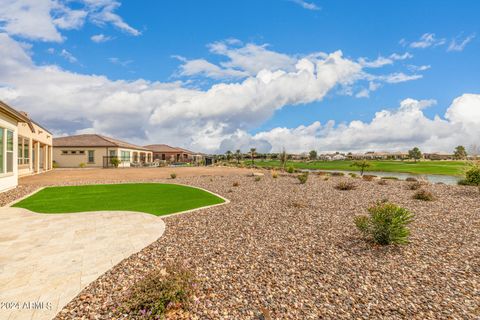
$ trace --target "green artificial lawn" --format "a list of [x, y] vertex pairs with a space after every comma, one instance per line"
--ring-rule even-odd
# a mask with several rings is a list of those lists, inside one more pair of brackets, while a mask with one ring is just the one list
[[66, 213], [90, 211], [135, 211], [149, 213], [158, 216], [202, 207], [222, 203], [224, 200], [206, 191], [191, 187], [172, 184], [140, 183], [138, 184], [117, 184], [76, 186], [48, 187], [17, 203], [13, 206], [22, 208], [41, 213]]
[[[455, 175], [463, 175], [466, 164], [464, 161], [420, 161], [416, 162], [410, 161], [387, 161], [373, 160], [368, 162], [370, 163], [370, 167], [366, 168], [365, 171], [401, 172], [405, 173], [422, 174]], [[337, 160], [335, 161], [317, 161], [305, 162], [291, 161], [287, 162], [286, 169], [290, 166], [300, 169], [337, 170], [359, 171], [359, 169], [355, 167], [350, 167], [353, 161], [345, 160]], [[262, 167], [278, 167], [281, 163], [277, 160], [271, 160], [269, 161], [255, 161], [255, 165]]]

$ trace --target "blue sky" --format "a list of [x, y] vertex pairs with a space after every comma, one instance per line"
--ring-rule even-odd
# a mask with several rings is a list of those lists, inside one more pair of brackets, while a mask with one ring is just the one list
[[[381, 57], [391, 61], [380, 67], [369, 68], [362, 65], [362, 78], [354, 71], [345, 84], [340, 80], [322, 94], [306, 98], [287, 97], [287, 103], [275, 102], [252, 119], [244, 113], [256, 107], [249, 106], [234, 115], [242, 119], [236, 127], [229, 118], [221, 128], [208, 124], [215, 121], [223, 123], [223, 119], [210, 115], [205, 117], [197, 129], [204, 135], [211, 134], [211, 139], [179, 137], [180, 130], [174, 135], [163, 138], [160, 128], [171, 129], [169, 124], [150, 119], [136, 124], [145, 132], [137, 133], [133, 127], [127, 131], [136, 143], [149, 142], [175, 143], [199, 149], [219, 150], [226, 146], [247, 148], [249, 144], [258, 144], [276, 150], [283, 142], [273, 141], [272, 130], [279, 128], [293, 129], [319, 121], [323, 126], [332, 119], [336, 127], [356, 121], [371, 123], [379, 110], [391, 110], [394, 114], [405, 99], [436, 100], [421, 109], [423, 120], [433, 120], [436, 114], [443, 118], [455, 99], [465, 94], [478, 94], [480, 67], [480, 25], [478, 18], [480, 3], [472, 1], [339, 1], [335, 0], [295, 1], [284, 0], [240, 1], [141, 1], [85, 0], [69, 2], [60, 1], [62, 14], [76, 10], [84, 15], [82, 23], [71, 19], [66, 26], [54, 21], [59, 17], [58, 8], [51, 9], [48, 14], [58, 34], [38, 32], [22, 25], [16, 26], [5, 18], [6, 14], [17, 13], [15, 4], [29, 5], [29, 1], [0, 0], [12, 8], [10, 12], [0, 12], [0, 29], [14, 42], [31, 47], [27, 50], [35, 67], [58, 66], [64, 73], [84, 75], [104, 75], [112, 82], [119, 81], [134, 82], [140, 79], [147, 81], [149, 86], [157, 82], [176, 84], [186, 89], [207, 92], [213, 85], [239, 83], [256, 76], [260, 68], [239, 76], [206, 76], [203, 68], [182, 69], [188, 62], [200, 59], [229, 72], [247, 72], [227, 55], [249, 45], [292, 58], [296, 62], [318, 51], [328, 54], [341, 50], [343, 59], [361, 64], [360, 59], [372, 63]], [[38, 116], [60, 134], [80, 133], [94, 130], [113, 135], [118, 131], [118, 127], [95, 124], [95, 115], [70, 114], [62, 123], [59, 118], [48, 117], [29, 103], [35, 97], [22, 98], [18, 84], [0, 77], [0, 85], [17, 93], [2, 98]], [[433, 137], [402, 137], [385, 144], [382, 139], [363, 141], [359, 147], [352, 141], [337, 146], [316, 141], [305, 142], [302, 148], [341, 149], [401, 149], [410, 144], [426, 144]], [[273, 66], [266, 64], [265, 69], [292, 71], [287, 63]], [[318, 140], [331, 135], [318, 128], [310, 134]], [[226, 48], [221, 54], [211, 49], [213, 43], [223, 43]], [[245, 55], [261, 65], [264, 61], [249, 50]], [[449, 149], [457, 140], [445, 146], [436, 140], [432, 148]], [[402, 80], [390, 81], [385, 78], [401, 73]], [[35, 7], [30, 13], [45, 16], [45, 12]], [[91, 41], [94, 35], [102, 35], [106, 41]], [[148, 113], [153, 114], [163, 105], [149, 107]], [[119, 121], [124, 121], [123, 117], [131, 118], [127, 112], [118, 116]], [[138, 92], [138, 88], [119, 91]], [[146, 128], [153, 123], [159, 123], [155, 128]], [[368, 94], [359, 94], [370, 86]], [[121, 138], [128, 138], [127, 133], [120, 133]], [[235, 139], [243, 141], [240, 145], [233, 143]], [[101, 14], [108, 11], [117, 17]], [[38, 30], [48, 29], [39, 25]], [[51, 0], [38, 0], [47, 3]]]

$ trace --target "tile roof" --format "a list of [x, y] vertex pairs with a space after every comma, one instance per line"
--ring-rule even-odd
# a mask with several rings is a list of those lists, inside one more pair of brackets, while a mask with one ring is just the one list
[[126, 142], [116, 139], [97, 134], [82, 134], [80, 135], [76, 135], [63, 137], [53, 138], [53, 146], [56, 147], [116, 147], [132, 149], [150, 151], [143, 147]]
[[177, 152], [191, 154], [195, 154], [195, 153], [189, 150], [178, 147], [174, 147], [164, 144], [151, 144], [153, 145], [149, 145], [143, 146], [146, 148], [154, 152], [166, 152], [164, 153], [173, 152]]

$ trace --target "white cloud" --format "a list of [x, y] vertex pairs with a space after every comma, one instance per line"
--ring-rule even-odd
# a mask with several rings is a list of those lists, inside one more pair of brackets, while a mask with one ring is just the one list
[[71, 63], [75, 63], [78, 62], [77, 58], [73, 56], [74, 55], [65, 49], [62, 49], [62, 50], [59, 55], [61, 56]]
[[[477, 143], [480, 132], [480, 94], [465, 94], [453, 101], [447, 110], [444, 118], [437, 116], [429, 119], [422, 110], [435, 104], [435, 100], [424, 100], [404, 99], [396, 110], [384, 110], [377, 112], [371, 122], [364, 122], [356, 120], [346, 124], [335, 125], [335, 121], [328, 121], [323, 125], [317, 121], [309, 125], [303, 125], [296, 128], [275, 128], [269, 131], [258, 133], [249, 138], [254, 141], [259, 141], [273, 145], [270, 151], [277, 152], [285, 148], [290, 152], [303, 152], [313, 149], [324, 152], [333, 151], [357, 151], [378, 150], [404, 151], [418, 145], [423, 151], [440, 151], [451, 152], [456, 145], [469, 145]], [[232, 144], [229, 149], [236, 149]], [[247, 140], [248, 136], [242, 139]]]
[[127, 67], [129, 65], [134, 61], [132, 60], [122, 60], [119, 58], [115, 57], [111, 57], [107, 59], [114, 64], [124, 66], [122, 67]]
[[418, 74], [408, 75], [402, 72], [398, 72], [383, 76], [377, 76], [373, 78], [377, 80], [378, 81], [384, 81], [384, 82], [392, 84], [404, 82], [415, 80], [422, 78], [423, 76]]
[[475, 37], [476, 36], [475, 34], [471, 34], [463, 39], [463, 40], [455, 38], [456, 39], [452, 39], [447, 49], [447, 51], [463, 51], [467, 44], [471, 42]]
[[73, 2], [66, 0], [2, 0], [0, 7], [0, 30], [11, 35], [23, 37], [28, 39], [44, 41], [62, 42], [64, 38], [61, 33], [61, 30], [74, 29], [78, 29], [83, 26], [86, 20], [91, 21], [98, 25], [111, 24], [124, 31], [135, 36], [140, 35], [140, 32], [124, 22], [122, 18], [113, 12], [121, 5], [118, 1], [112, 0], [78, 0], [76, 4], [80, 4], [81, 8], [77, 9], [73, 9], [69, 6]]
[[421, 66], [413, 65], [408, 65], [408, 69], [412, 71], [425, 71], [430, 69], [431, 67], [431, 65], [419, 65]]
[[392, 65], [395, 61], [409, 59], [413, 57], [413, 55], [407, 52], [403, 54], [394, 53], [392, 54], [387, 58], [388, 57], [379, 56], [377, 59], [373, 60], [369, 60], [366, 58], [359, 58], [358, 60], [361, 65], [366, 68], [380, 68], [387, 65]]
[[390, 55], [390, 59], [395, 60], [404, 60], [413, 58], [413, 55], [411, 53], [407, 52], [406, 52], [403, 54], [394, 53]]
[[426, 33], [421, 36], [419, 40], [414, 42], [410, 43], [410, 47], [413, 48], [427, 48], [433, 46], [437, 46], [442, 45], [446, 43], [446, 39], [442, 38], [438, 39], [434, 33]]
[[246, 71], [231, 69], [233, 68], [222, 68], [204, 59], [200, 59], [188, 60], [184, 58], [179, 56], [174, 57], [184, 62], [179, 68], [178, 76], [192, 76], [197, 75], [206, 77], [214, 79], [237, 78], [243, 78], [249, 75]]
[[320, 10], [321, 8], [313, 2], [308, 2], [304, 0], [289, 0], [292, 2], [297, 4], [305, 9], [310, 10]]
[[108, 41], [112, 39], [110, 36], [107, 36], [103, 34], [98, 34], [91, 36], [91, 40], [96, 43], [100, 43]]

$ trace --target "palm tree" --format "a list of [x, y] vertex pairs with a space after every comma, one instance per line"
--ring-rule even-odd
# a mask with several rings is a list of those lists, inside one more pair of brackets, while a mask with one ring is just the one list
[[237, 149], [235, 153], [235, 158], [237, 159], [237, 163], [239, 166], [240, 162], [240, 161], [242, 157], [241, 150], [239, 149]]
[[254, 164], [254, 159], [256, 152], [256, 148], [251, 148], [250, 151], [251, 159], [252, 163], [252, 167]]

